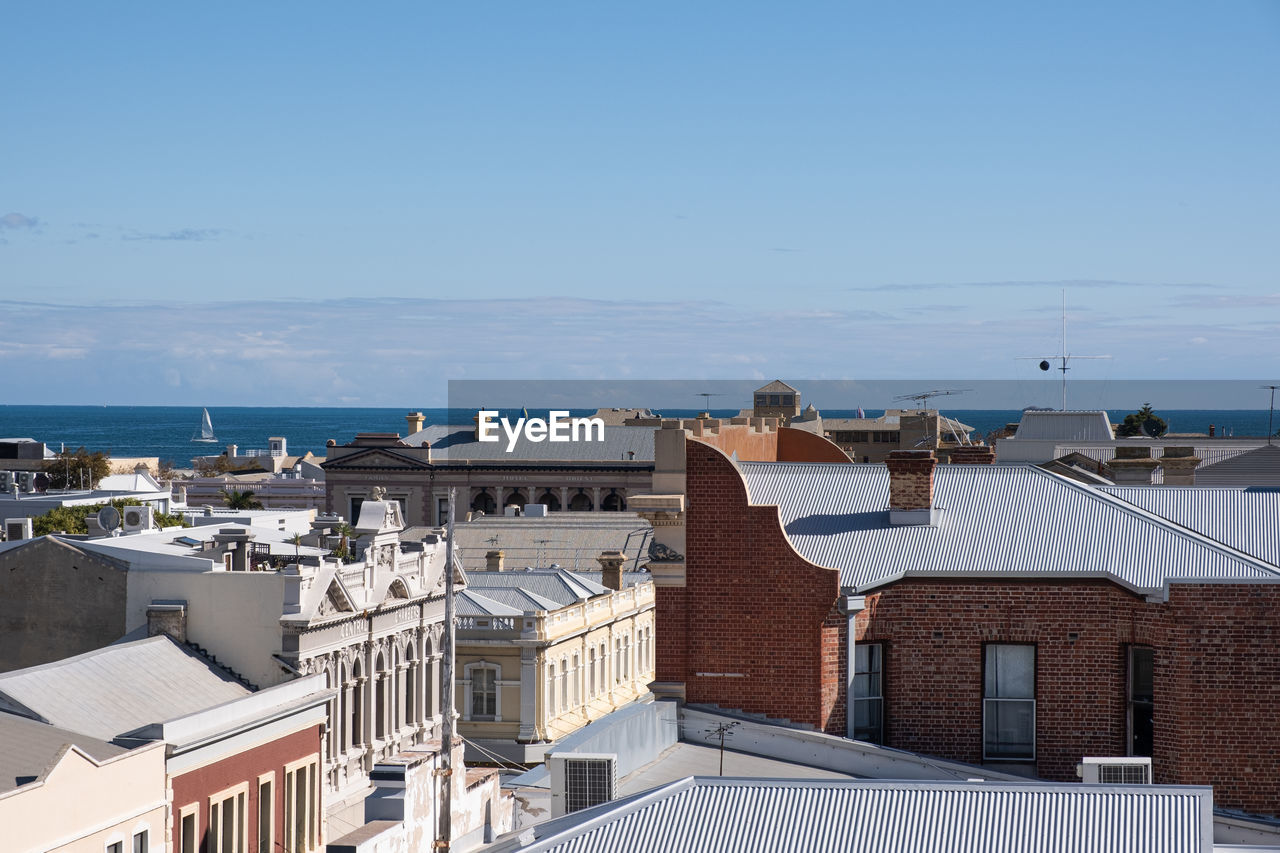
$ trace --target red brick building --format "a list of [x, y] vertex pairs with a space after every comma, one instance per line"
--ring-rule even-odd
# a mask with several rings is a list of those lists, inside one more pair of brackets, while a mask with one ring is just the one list
[[[1156, 782], [1214, 785], [1217, 805], [1262, 814], [1280, 814], [1280, 571], [1273, 553], [1280, 530], [1280, 492], [1233, 496], [1250, 513], [1229, 523], [1199, 506], [1215, 496], [1195, 489], [1182, 496], [1180, 524], [1115, 495], [1028, 466], [938, 465], [929, 451], [899, 452], [884, 466], [841, 463], [826, 448], [764, 423], [714, 426], [673, 423], [658, 433], [654, 498], [632, 501], [655, 522], [655, 538], [671, 555], [654, 566], [658, 625], [655, 691], [686, 700], [759, 713], [918, 752], [1061, 780], [1076, 780], [1076, 766], [1084, 756], [1151, 755]], [[990, 463], [990, 452], [977, 448], [957, 458]]]

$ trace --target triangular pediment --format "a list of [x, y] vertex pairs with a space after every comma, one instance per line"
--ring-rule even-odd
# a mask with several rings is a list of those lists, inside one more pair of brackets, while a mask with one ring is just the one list
[[431, 467], [425, 460], [387, 448], [370, 448], [323, 463], [321, 467], [328, 471], [352, 469], [359, 470], [424, 470]]
[[349, 597], [339, 582], [335, 579], [330, 584], [319, 605], [318, 614], [323, 616], [341, 613], [354, 612], [355, 609]]

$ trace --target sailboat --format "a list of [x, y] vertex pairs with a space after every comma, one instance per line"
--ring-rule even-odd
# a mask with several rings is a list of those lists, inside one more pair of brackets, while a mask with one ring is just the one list
[[191, 441], [199, 443], [216, 443], [217, 439], [214, 434], [208, 409], [204, 407], [200, 425], [198, 429], [192, 436]]

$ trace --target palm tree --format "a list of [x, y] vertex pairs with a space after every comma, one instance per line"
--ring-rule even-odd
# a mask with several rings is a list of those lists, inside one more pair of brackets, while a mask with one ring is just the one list
[[235, 510], [246, 510], [263, 509], [263, 505], [256, 497], [252, 491], [234, 491], [222, 490], [220, 493], [224, 500], [228, 508]]
[[299, 533], [295, 533], [290, 540], [295, 546], [296, 560], [299, 565], [300, 563], [300, 546], [302, 539], [302, 535]]

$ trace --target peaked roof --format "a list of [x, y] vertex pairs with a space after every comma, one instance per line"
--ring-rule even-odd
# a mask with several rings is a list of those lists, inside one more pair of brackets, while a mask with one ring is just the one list
[[59, 661], [0, 674], [0, 708], [60, 727], [106, 741], [152, 723], [162, 722], [244, 696], [251, 692], [222, 670], [163, 635], [137, 641], [118, 644]]
[[1030, 410], [1023, 413], [1014, 438], [1020, 440], [1106, 441], [1111, 441], [1113, 436], [1110, 422], [1106, 411], [1054, 411]]
[[547, 821], [499, 840], [491, 849], [503, 853], [647, 853], [651, 851], [696, 850], [701, 853], [851, 851], [862, 853], [969, 850], [1002, 853], [1027, 850], [1029, 839], [1044, 853], [1115, 853], [1132, 849], [1136, 838], [1148, 849], [1172, 853], [1209, 853], [1213, 848], [1212, 791], [1210, 787], [1021, 783], [951, 783], [689, 777], [649, 791]]
[[[890, 475], [884, 465], [738, 462], [752, 505], [778, 505], [782, 525], [794, 549], [810, 562], [840, 571], [842, 586], [862, 591], [908, 576], [1107, 577], [1136, 592], [1157, 593], [1174, 580], [1280, 580], [1280, 568], [1136, 507], [1103, 491], [1029, 466], [938, 465], [935, 470], [936, 525], [891, 525], [887, 505]], [[1280, 510], [1280, 493], [1272, 505]]]
[[506, 605], [494, 599], [479, 593], [472, 589], [467, 589], [458, 593], [455, 600], [457, 616], [495, 616], [516, 617], [524, 615], [524, 610]]
[[469, 588], [479, 591], [482, 595], [493, 596], [499, 589], [520, 589], [556, 603], [557, 608], [611, 592], [608, 588], [580, 574], [560, 569], [534, 569], [497, 572], [489, 571], [473, 571], [468, 573]]
[[764, 386], [756, 389], [755, 393], [797, 393], [797, 389], [779, 380], [773, 380]]
[[68, 746], [73, 745], [98, 762], [128, 751], [124, 748], [99, 739], [12, 714], [0, 713], [0, 775], [0, 793], [30, 782], [45, 775], [62, 755]]
[[1197, 485], [1184, 487], [1172, 486], [1101, 486], [1099, 490], [1169, 521], [1274, 565], [1280, 566], [1280, 489], [1263, 487], [1210, 487]]
[[1224, 459], [1203, 464], [1196, 469], [1195, 482], [1197, 486], [1242, 486], [1259, 485], [1280, 486], [1280, 445], [1265, 445]]

